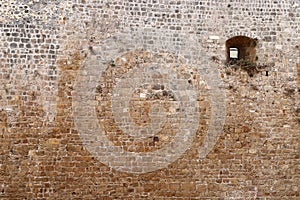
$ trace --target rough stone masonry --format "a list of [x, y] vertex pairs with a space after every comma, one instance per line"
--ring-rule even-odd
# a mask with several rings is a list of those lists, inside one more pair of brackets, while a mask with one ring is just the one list
[[299, 199], [300, 169], [300, 103], [299, 99], [300, 77], [300, 12], [298, 0], [200, 0], [97, 0], [0, 0], [0, 199], [204, 199], [276, 199]]

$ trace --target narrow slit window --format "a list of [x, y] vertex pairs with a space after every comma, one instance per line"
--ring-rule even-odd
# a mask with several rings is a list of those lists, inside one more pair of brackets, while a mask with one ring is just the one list
[[230, 59], [238, 59], [238, 55], [239, 51], [238, 53], [238, 48], [230, 48], [229, 50], [230, 54], [229, 52]]

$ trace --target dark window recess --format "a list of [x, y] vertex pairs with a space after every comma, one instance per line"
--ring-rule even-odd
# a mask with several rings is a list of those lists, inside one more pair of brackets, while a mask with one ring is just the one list
[[256, 53], [257, 39], [253, 39], [249, 37], [243, 36], [236, 36], [227, 40], [226, 43], [227, 63], [230, 64], [236, 64], [251, 63], [255, 63], [256, 61]]

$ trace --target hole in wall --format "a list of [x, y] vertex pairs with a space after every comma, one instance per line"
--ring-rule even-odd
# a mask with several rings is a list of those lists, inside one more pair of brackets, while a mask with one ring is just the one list
[[227, 62], [228, 64], [232, 64], [243, 63], [243, 62], [248, 63], [255, 63], [257, 59], [256, 52], [256, 48], [258, 40], [245, 36], [236, 36], [227, 40], [226, 43]]

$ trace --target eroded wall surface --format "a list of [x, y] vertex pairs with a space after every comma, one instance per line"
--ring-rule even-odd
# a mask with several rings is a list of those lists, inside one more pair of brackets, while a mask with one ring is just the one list
[[[299, 2], [295, 0], [274, 1], [270, 0], [225, 0], [221, 1], [145, 0], [114, 1], [68, 0], [31, 0], [1, 0], [0, 9], [0, 199], [299, 199], [299, 159], [300, 113], [299, 101], [300, 73], [300, 17]], [[256, 63], [229, 65], [225, 41], [236, 36], [246, 36], [255, 40]]]

